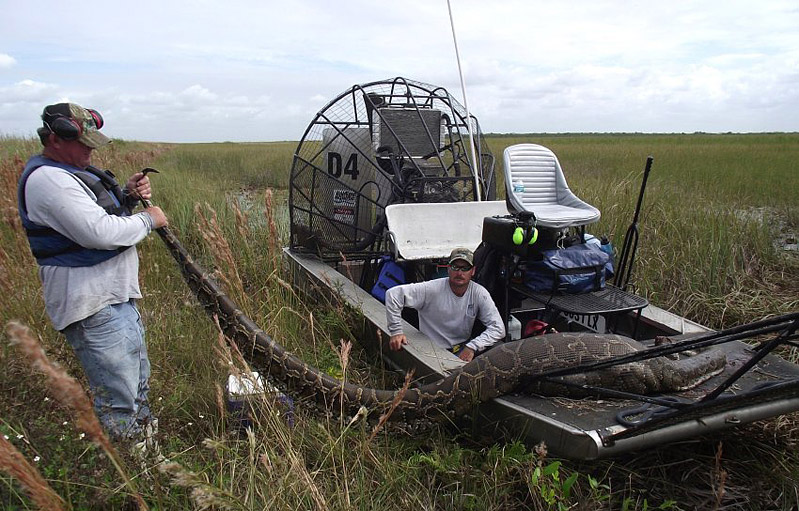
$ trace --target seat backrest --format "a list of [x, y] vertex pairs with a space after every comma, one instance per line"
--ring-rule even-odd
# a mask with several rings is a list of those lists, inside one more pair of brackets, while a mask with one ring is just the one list
[[[515, 208], [521, 210], [528, 209], [528, 205], [551, 205], [558, 204], [562, 189], [568, 189], [559, 161], [553, 152], [546, 147], [535, 144], [518, 144], [507, 148], [504, 152], [504, 159], [506, 191]], [[518, 194], [520, 185], [524, 191]]]
[[597, 209], [576, 197], [569, 188], [557, 157], [549, 148], [536, 144], [516, 144], [505, 149], [503, 154], [507, 203], [509, 211], [516, 212], [528, 211], [535, 214], [538, 224], [546, 227], [559, 228], [584, 225], [597, 221], [601, 215]]
[[441, 111], [434, 109], [409, 109], [384, 107], [378, 109], [378, 146], [388, 146], [394, 154], [403, 154], [412, 158], [416, 158], [435, 153], [441, 145], [441, 124], [442, 116]]

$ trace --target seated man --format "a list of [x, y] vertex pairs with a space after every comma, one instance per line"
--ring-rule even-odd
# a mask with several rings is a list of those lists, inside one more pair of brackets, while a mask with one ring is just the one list
[[[465, 361], [471, 361], [477, 352], [487, 349], [505, 337], [505, 328], [500, 315], [488, 291], [479, 284], [471, 281], [475, 271], [472, 251], [465, 248], [457, 248], [450, 253], [448, 277], [424, 282], [396, 286], [386, 292], [386, 312], [390, 336], [389, 345], [392, 350], [400, 350], [407, 341], [401, 326], [401, 315], [403, 307], [410, 307], [418, 310], [420, 330], [441, 347], [452, 351]], [[476, 318], [486, 327], [484, 332], [470, 340]]]

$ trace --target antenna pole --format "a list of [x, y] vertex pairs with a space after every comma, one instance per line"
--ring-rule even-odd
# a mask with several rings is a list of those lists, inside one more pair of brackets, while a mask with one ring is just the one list
[[472, 125], [467, 98], [465, 82], [461, 65], [452, 10], [450, 0], [447, 0], [448, 9], [452, 32], [461, 85], [464, 104], [466, 112], [466, 119], [471, 151], [471, 156], [473, 164], [473, 173], [475, 181], [476, 200], [481, 201], [481, 177], [482, 175], [480, 162], [477, 160], [476, 155]]

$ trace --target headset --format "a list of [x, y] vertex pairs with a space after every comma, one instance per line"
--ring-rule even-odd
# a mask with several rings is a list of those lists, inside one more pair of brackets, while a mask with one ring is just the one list
[[[83, 133], [83, 125], [71, 117], [70, 109], [68, 104], [62, 103], [45, 107], [42, 117], [45, 128], [66, 141], [77, 140]], [[104, 121], [100, 113], [93, 109], [84, 109], [90, 114], [96, 128], [100, 129], [104, 126]]]

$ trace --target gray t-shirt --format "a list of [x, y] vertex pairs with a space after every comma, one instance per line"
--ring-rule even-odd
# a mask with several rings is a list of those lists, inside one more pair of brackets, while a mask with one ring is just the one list
[[[96, 196], [86, 185], [69, 172], [56, 167], [42, 166], [30, 174], [25, 187], [25, 197], [28, 215], [34, 223], [52, 228], [85, 248], [110, 249], [135, 245], [149, 234], [153, 224], [152, 218], [145, 212], [126, 217], [111, 215], [95, 203]], [[55, 328], [60, 331], [70, 324], [93, 315], [107, 305], [125, 302], [132, 298], [142, 298], [138, 281], [138, 258], [136, 250], [134, 246], [117, 256], [95, 265], [86, 267], [39, 266], [39, 275], [42, 282], [46, 310]]]
[[[403, 307], [415, 308], [419, 314], [420, 330], [429, 337], [439, 346], [445, 349], [469, 341], [466, 346], [476, 351], [482, 350], [505, 338], [505, 329], [498, 311], [488, 291], [481, 285], [471, 281], [463, 296], [459, 297], [450, 289], [448, 277], [424, 282], [402, 285], [391, 288], [386, 293], [386, 310], [389, 334], [394, 335], [402, 333], [401, 314]], [[475, 319], [479, 319], [487, 329], [477, 337], [470, 340]]]

